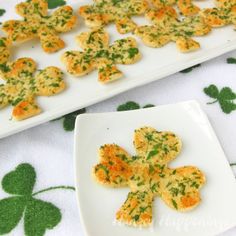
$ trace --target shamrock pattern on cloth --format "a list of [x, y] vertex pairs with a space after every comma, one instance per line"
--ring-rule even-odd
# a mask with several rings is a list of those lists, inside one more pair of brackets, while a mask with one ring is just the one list
[[180, 153], [182, 144], [180, 139], [174, 133], [168, 132], [160, 132], [150, 127], [143, 127], [135, 131], [134, 140], [134, 144], [136, 151], [136, 156], [131, 156], [122, 148], [115, 144], [107, 144], [101, 147], [99, 153], [100, 159], [100, 163], [93, 168], [93, 173], [97, 181], [101, 184], [110, 187], [120, 187], [129, 186], [131, 190], [127, 199], [116, 215], [117, 220], [129, 225], [138, 226], [147, 226], [151, 224], [152, 220], [152, 204], [155, 196], [161, 197], [164, 202], [170, 207], [178, 211], [186, 211], [192, 209], [198, 205], [201, 200], [199, 191], [205, 182], [205, 176], [198, 168], [191, 166], [186, 166], [172, 169], [168, 167], [168, 163], [175, 158]]
[[165, 7], [158, 10], [154, 9], [150, 9], [146, 14], [146, 18], [151, 21], [153, 25], [140, 26], [135, 29], [135, 34], [140, 37], [147, 46], [156, 48], [161, 47], [172, 41], [176, 42], [178, 49], [182, 52], [188, 52], [196, 50], [200, 48], [200, 44], [191, 38], [194, 36], [202, 36], [208, 34], [212, 29], [206, 24], [201, 16], [197, 16], [187, 17], [179, 21], [177, 13], [172, 7]]
[[66, 186], [60, 186], [48, 188], [37, 192], [33, 193], [33, 189], [36, 181], [36, 175], [35, 170], [29, 163], [24, 163], [17, 166], [16, 169], [10, 172], [3, 177], [2, 182], [2, 187], [5, 192], [12, 195], [8, 197], [0, 200], [0, 235], [9, 233], [17, 226], [23, 216], [24, 222], [24, 227], [25, 235], [34, 235], [41, 236], [45, 234], [46, 230], [54, 228], [61, 220], [62, 216], [60, 210], [56, 206], [49, 202], [43, 201], [35, 197], [37, 195], [44, 192], [56, 189], [63, 189], [74, 190], [74, 187]]
[[234, 24], [235, 27], [236, 25], [236, 0], [215, 0], [216, 6], [217, 7], [213, 8], [203, 9], [200, 14], [202, 15], [207, 23], [208, 24], [212, 27], [219, 27], [224, 26], [230, 24]]
[[59, 93], [65, 89], [65, 84], [63, 80], [63, 73], [59, 68], [55, 67], [48, 67], [42, 70], [34, 76], [34, 72], [36, 71], [36, 65], [35, 61], [30, 58], [21, 58], [13, 62], [7, 62], [3, 68], [0, 67], [0, 76], [5, 80], [5, 84], [0, 84], [0, 109], [10, 104], [13, 106], [12, 117], [16, 120], [22, 120], [38, 114], [42, 111], [38, 106], [35, 100], [35, 96], [50, 96]]
[[122, 111], [135, 110], [143, 108], [150, 108], [156, 106], [152, 104], [147, 104], [142, 107], [137, 103], [133, 101], [129, 101], [125, 103], [120, 105], [117, 107], [117, 111]]
[[117, 30], [119, 33], [123, 34], [134, 31], [137, 25], [131, 18], [131, 16], [140, 15], [144, 14], [148, 7], [148, 4], [146, 0], [93, 0], [95, 4], [91, 5], [86, 5], [79, 8], [79, 13], [85, 20], [87, 26], [92, 27], [100, 27], [106, 25], [111, 22], [115, 22]]
[[212, 84], [211, 85], [205, 88], [204, 89], [205, 94], [214, 99], [214, 101], [212, 102], [207, 103], [209, 104], [213, 104], [219, 102], [221, 108], [224, 113], [229, 114], [233, 111], [236, 110], [236, 102], [235, 104], [236, 98], [236, 93], [232, 91], [232, 89], [228, 87], [225, 87], [220, 90], [218, 89], [216, 85]]
[[86, 113], [86, 109], [84, 108], [82, 109], [80, 109], [76, 111], [65, 115], [52, 121], [62, 120], [64, 130], [69, 132], [74, 130], [75, 126], [76, 119], [78, 115], [85, 113]]
[[62, 56], [62, 62], [66, 65], [68, 73], [69, 73], [75, 76], [82, 76], [87, 74], [93, 70], [98, 68], [98, 78], [99, 82], [106, 83], [119, 79], [124, 74], [119, 70], [118, 70], [115, 64], [132, 64], [136, 62], [140, 59], [141, 55], [138, 50], [136, 41], [133, 37], [128, 37], [123, 39], [117, 40], [112, 44], [114, 45], [109, 46], [109, 35], [105, 32], [103, 28], [98, 28], [88, 32], [83, 32], [76, 38], [80, 46], [84, 51], [69, 51], [65, 52]]
[[21, 3], [16, 6], [16, 10], [18, 14], [24, 18], [24, 20], [11, 20], [4, 22], [2, 29], [8, 36], [13, 42], [20, 42], [29, 40], [36, 37], [39, 37], [43, 50], [48, 53], [56, 52], [65, 46], [64, 42], [57, 34], [69, 31], [75, 26], [77, 18], [73, 13], [73, 9], [69, 6], [64, 6], [57, 9], [52, 15], [48, 15], [48, 4], [46, 0], [29, 0], [29, 1]]
[[200, 8], [198, 6], [194, 5], [192, 0], [151, 0], [152, 4], [158, 9], [160, 9], [167, 6], [172, 6], [176, 4], [177, 4], [178, 7], [181, 13], [185, 16], [191, 16], [197, 14], [200, 10]]
[[3, 16], [5, 14], [6, 10], [4, 9], [0, 9], [0, 16]]

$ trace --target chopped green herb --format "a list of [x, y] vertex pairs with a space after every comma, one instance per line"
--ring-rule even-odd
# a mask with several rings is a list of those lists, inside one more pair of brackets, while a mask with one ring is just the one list
[[4, 72], [9, 72], [10, 70], [10, 68], [5, 64], [0, 64], [0, 70]]
[[64, 0], [47, 0], [48, 4], [48, 8], [50, 9], [54, 9], [60, 6], [62, 6], [66, 4], [66, 1]]
[[178, 209], [178, 206], [175, 200], [173, 199], [172, 198], [172, 203], [176, 210]]
[[153, 149], [155, 150], [150, 151], [147, 157], [147, 160], [151, 159], [152, 157], [158, 154], [158, 150], [157, 149]]
[[134, 218], [135, 221], [138, 221], [140, 217], [139, 215], [135, 215]]
[[139, 53], [139, 52], [138, 48], [130, 48], [129, 50], [128, 48], [129, 58], [133, 58], [135, 55]]
[[6, 46], [3, 40], [1, 38], [0, 40], [0, 47], [5, 47]]

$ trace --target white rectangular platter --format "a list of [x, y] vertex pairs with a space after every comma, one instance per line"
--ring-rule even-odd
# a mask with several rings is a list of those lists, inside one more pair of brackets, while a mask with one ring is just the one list
[[[43, 112], [38, 116], [22, 121], [18, 122], [11, 120], [11, 112], [12, 108], [10, 106], [0, 111], [0, 138], [2, 138], [59, 117], [65, 114], [96, 103], [128, 90], [151, 82], [162, 78], [194, 65], [216, 57], [232, 50], [236, 48], [236, 33], [232, 26], [214, 29], [208, 36], [196, 38], [201, 45], [201, 49], [193, 53], [183, 54], [178, 51], [174, 43], [170, 43], [166, 46], [159, 49], [155, 49], [144, 46], [141, 41], [137, 38], [142, 58], [139, 62], [133, 65], [118, 65], [118, 67], [124, 74], [123, 78], [110, 84], [104, 85], [97, 83], [97, 70], [88, 75], [80, 78], [75, 78], [67, 74], [64, 66], [60, 60], [61, 55], [68, 50], [81, 50], [75, 41], [75, 36], [88, 29], [84, 24], [83, 19], [78, 16], [79, 23], [72, 32], [61, 35], [67, 46], [62, 50], [56, 53], [48, 55], [42, 51], [38, 40], [33, 40], [19, 45], [13, 48], [11, 61], [21, 57], [32, 57], [38, 64], [38, 69], [42, 69], [48, 66], [56, 66], [62, 69], [65, 73], [65, 80], [67, 84], [67, 89], [61, 94], [51, 97], [38, 97], [37, 101]], [[11, 19], [21, 19], [15, 12], [14, 7], [21, 0], [14, 0], [8, 1], [4, 0], [0, 0], [0, 7], [6, 10], [6, 14], [0, 18], [0, 22]], [[106, 28], [110, 34], [110, 39], [111, 43], [115, 40], [129, 36], [129, 34], [123, 35], [118, 34], [113, 24]], [[92, 3], [92, 1], [72, 0], [67, 0], [68, 5], [72, 6], [76, 12], [81, 5]], [[213, 0], [204, 0], [195, 3], [201, 7], [213, 7]], [[133, 17], [138, 24], [149, 24], [143, 17]], [[0, 78], [0, 83], [4, 82]], [[1, 31], [0, 35], [4, 35]]]

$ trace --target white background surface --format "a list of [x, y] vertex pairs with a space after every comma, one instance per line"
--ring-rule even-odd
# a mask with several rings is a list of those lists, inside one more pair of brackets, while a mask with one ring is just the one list
[[[236, 149], [235, 145], [236, 135], [236, 112], [227, 115], [222, 112], [218, 104], [210, 105], [205, 104], [212, 100], [203, 93], [203, 88], [208, 86], [212, 83], [218, 87], [229, 86], [236, 92], [236, 65], [230, 65], [226, 64], [226, 58], [232, 56], [236, 57], [236, 51], [230, 53], [205, 63], [199, 68], [188, 74], [182, 74], [178, 73], [169, 77], [119, 95], [113, 98], [88, 108], [88, 112], [100, 112], [115, 111], [117, 106], [129, 100], [133, 100], [143, 105], [150, 103], [157, 105], [172, 103], [186, 100], [195, 99], [199, 101], [203, 109], [207, 114], [230, 162], [236, 162]], [[23, 162], [30, 162], [35, 168], [38, 176], [35, 191], [44, 188], [56, 185], [74, 185], [73, 148], [73, 133], [67, 133], [62, 129], [61, 121], [50, 122], [12, 136], [0, 140], [0, 180], [4, 176], [6, 172], [13, 170], [17, 165]], [[76, 235], [83, 236], [77, 209], [75, 195], [73, 192], [56, 191], [40, 196], [44, 199], [53, 202], [62, 210], [63, 216], [61, 223], [55, 229], [48, 231], [46, 235], [54, 235], [61, 236], [68, 235], [72, 236]], [[23, 226], [21, 222], [10, 235], [16, 236], [23, 235]], [[12, 1], [6, 1], [0, 0], [2, 9], [12, 4]], [[32, 52], [37, 60], [37, 52], [27, 49], [30, 51], [22, 52], [25, 56], [30, 56]], [[234, 236], [236, 233], [236, 229], [232, 229], [231, 231], [224, 234], [224, 236]], [[89, 80], [89, 83], [95, 83], [93, 78], [86, 78], [83, 81]], [[71, 83], [75, 84], [74, 90], [76, 91], [77, 87], [77, 81], [70, 80]], [[7, 196], [0, 188], [0, 198]], [[9, 115], [10, 109], [7, 109], [4, 114], [4, 118]], [[40, 98], [40, 105], [41, 101], [48, 102], [48, 98]], [[2, 119], [2, 111], [0, 111], [1, 121]], [[220, 31], [216, 35], [220, 37]], [[1, 122], [0, 130], [3, 127]], [[155, 61], [156, 65], [160, 62]]]

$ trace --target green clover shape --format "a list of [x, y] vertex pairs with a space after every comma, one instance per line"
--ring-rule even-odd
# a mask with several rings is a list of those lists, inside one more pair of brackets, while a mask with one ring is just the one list
[[[125, 111], [134, 110], [141, 109], [142, 107], [137, 103], [133, 101], [129, 101], [125, 103], [120, 105], [117, 107], [117, 111]], [[154, 105], [152, 104], [145, 104], [147, 105], [143, 106], [143, 108], [149, 108], [154, 107]]]
[[33, 189], [36, 181], [36, 174], [34, 168], [30, 164], [24, 163], [17, 166], [16, 169], [6, 174], [2, 180], [2, 187], [5, 192], [13, 196], [0, 200], [0, 234], [6, 234], [12, 231], [17, 225], [23, 216], [24, 222], [24, 227], [25, 235], [30, 236], [40, 236], [44, 235], [47, 229], [51, 229], [55, 227], [61, 220], [62, 216], [60, 210], [56, 206], [51, 203], [35, 198], [34, 196], [40, 193], [54, 189], [69, 189], [74, 190], [74, 188], [69, 186], [61, 186], [53, 187], [39, 191], [40, 192], [33, 193]]
[[81, 114], [86, 113], [86, 108], [84, 108], [79, 110], [78, 110], [74, 112], [70, 113], [56, 119], [52, 120], [53, 121], [61, 120], [62, 118], [63, 122], [63, 127], [65, 131], [73, 131], [75, 127], [75, 125], [76, 117]]
[[225, 87], [220, 90], [213, 84], [212, 84], [208, 87], [204, 88], [204, 90], [205, 94], [214, 99], [216, 99], [212, 102], [206, 103], [208, 104], [212, 104], [218, 102], [219, 102], [221, 108], [224, 113], [229, 114], [233, 111], [236, 110], [236, 105], [234, 102], [234, 101], [236, 98], [236, 93], [233, 92], [231, 88], [227, 87]]
[[6, 10], [4, 9], [0, 9], [0, 16], [3, 16], [6, 12]]

